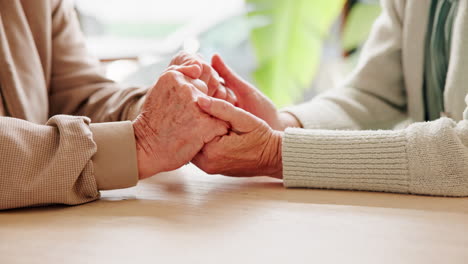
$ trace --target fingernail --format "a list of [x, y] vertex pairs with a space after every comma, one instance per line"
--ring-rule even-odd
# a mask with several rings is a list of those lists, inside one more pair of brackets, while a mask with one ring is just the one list
[[198, 98], [198, 102], [199, 106], [205, 109], [209, 109], [211, 104], [211, 99], [208, 98], [203, 96], [201, 96]]

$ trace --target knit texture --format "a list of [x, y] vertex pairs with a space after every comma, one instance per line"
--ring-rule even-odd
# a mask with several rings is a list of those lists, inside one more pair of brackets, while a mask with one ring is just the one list
[[0, 210], [5, 209], [19, 207], [60, 203], [67, 204], [78, 204], [88, 202], [100, 198], [93, 172], [93, 164], [91, 159], [96, 151], [96, 147], [89, 129], [89, 119], [80, 117], [58, 116], [50, 119], [47, 125], [35, 125], [19, 119], [5, 117], [0, 119], [0, 135], [1, 157], [0, 170], [1, 174], [0, 181]]
[[[285, 110], [296, 116], [305, 129], [286, 129], [283, 144], [283, 175], [285, 187], [329, 188], [378, 191], [447, 196], [468, 196], [468, 114], [465, 101], [468, 91], [466, 70], [468, 66], [468, 1], [459, 1], [459, 7], [454, 21], [450, 63], [444, 92], [445, 108], [451, 118], [441, 118], [432, 122], [422, 122], [424, 117], [423, 94], [423, 80], [424, 44], [430, 1], [383, 0], [382, 5], [383, 10], [373, 27], [370, 37], [363, 49], [358, 66], [341, 88], [332, 90], [306, 103]], [[391, 129], [406, 117], [408, 125], [400, 126], [401, 130], [377, 130]], [[348, 129], [339, 132], [335, 129]]]
[[403, 130], [355, 131], [312, 130], [290, 128], [286, 130], [283, 142], [283, 166], [284, 186], [289, 187], [298, 187], [363, 190], [447, 196], [468, 196], [468, 129], [468, 120], [457, 123], [447, 117], [432, 122], [416, 123]]
[[288, 129], [285, 134], [283, 145], [283, 157], [285, 181], [285, 187], [315, 187], [319, 188], [385, 191], [408, 193], [409, 177], [408, 160], [406, 148], [407, 144], [406, 131], [342, 131], [320, 130]]

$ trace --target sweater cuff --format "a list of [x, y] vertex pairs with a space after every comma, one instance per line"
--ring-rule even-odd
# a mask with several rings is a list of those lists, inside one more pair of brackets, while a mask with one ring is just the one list
[[283, 162], [283, 177], [285, 187], [297, 187], [378, 191], [382, 191], [402, 193], [409, 193], [409, 177], [408, 160], [406, 152], [407, 139], [404, 131], [354, 131], [310, 130], [290, 128], [285, 131], [282, 148]]
[[101, 123], [90, 124], [90, 128], [97, 146], [97, 152], [92, 158], [94, 168], [94, 172], [97, 184], [99, 190], [108, 190], [126, 188], [131, 187], [136, 185], [138, 181], [138, 172], [136, 154], [136, 146], [132, 123], [128, 120], [123, 122]]

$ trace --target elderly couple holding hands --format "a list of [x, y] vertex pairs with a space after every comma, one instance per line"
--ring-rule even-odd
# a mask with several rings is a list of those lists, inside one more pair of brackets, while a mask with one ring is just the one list
[[468, 196], [468, 113], [465, 101], [468, 90], [466, 83], [468, 64], [468, 1], [442, 1], [382, 0], [382, 15], [377, 20], [363, 50], [358, 66], [340, 88], [332, 89], [308, 102], [279, 111], [261, 92], [238, 76], [215, 54], [210, 65], [195, 55], [181, 53], [175, 57], [166, 71], [161, 74], [152, 88], [122, 87], [102, 76], [98, 62], [88, 55], [73, 8], [69, 2], [60, 0], [38, 1], [22, 1], [0, 0], [0, 154], [0, 209], [53, 204], [79, 204], [99, 199], [99, 191], [134, 186], [138, 181], [192, 162], [207, 173], [234, 176], [268, 176], [283, 179], [285, 187], [325, 188], [452, 196]]
[[[211, 66], [195, 55], [181, 53], [173, 59], [170, 67], [160, 76], [155, 86], [148, 91], [141, 112], [132, 123], [136, 141], [138, 172], [140, 179], [150, 177], [160, 172], [174, 170], [191, 161], [206, 172], [236, 176], [261, 175], [268, 175], [281, 178], [282, 171], [281, 150], [282, 134], [274, 130], [265, 122], [243, 109], [251, 109], [259, 114], [267, 116], [275, 126], [281, 126], [281, 121], [271, 102], [237, 76], [225, 65], [220, 56], [214, 55]], [[224, 80], [224, 85], [220, 83], [219, 73]]]

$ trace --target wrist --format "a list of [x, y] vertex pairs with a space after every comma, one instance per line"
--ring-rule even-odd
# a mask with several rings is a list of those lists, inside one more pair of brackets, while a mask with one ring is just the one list
[[300, 122], [295, 116], [288, 112], [279, 112], [278, 116], [280, 123], [280, 131], [284, 131], [286, 128], [291, 127], [296, 127], [301, 128], [302, 126]]
[[133, 101], [128, 110], [126, 120], [130, 120], [131, 121], [136, 119], [141, 112], [141, 110], [146, 99], [146, 95], [142, 95], [142, 96], [134, 101]]
[[149, 141], [153, 138], [151, 130], [149, 127], [148, 121], [143, 115], [139, 115], [136, 120], [132, 122], [135, 138], [138, 172], [138, 176], [140, 180], [150, 177], [162, 171], [158, 167], [154, 159], [153, 150]]
[[269, 172], [267, 176], [269, 176], [275, 178], [282, 179], [283, 177], [283, 173], [282, 152], [282, 148], [283, 132], [275, 131], [273, 131], [270, 150], [271, 156], [271, 164], [269, 164]]

